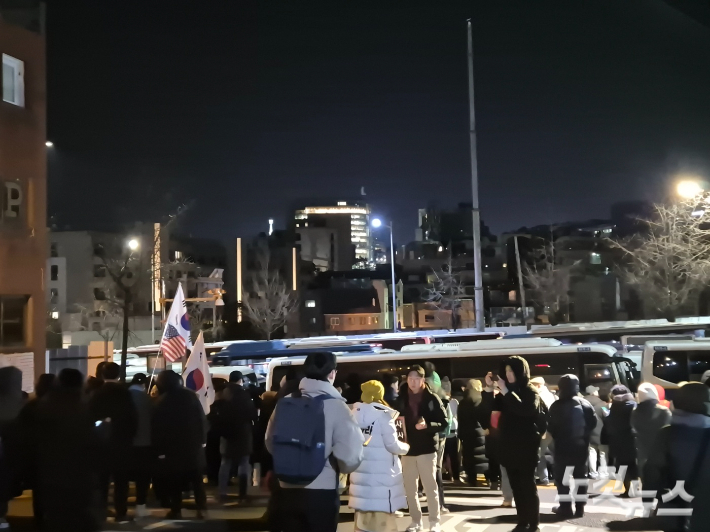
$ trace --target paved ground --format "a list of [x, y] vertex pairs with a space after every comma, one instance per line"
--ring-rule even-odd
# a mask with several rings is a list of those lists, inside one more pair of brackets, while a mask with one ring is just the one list
[[[269, 532], [263, 517], [267, 498], [263, 492], [255, 491], [248, 506], [243, 506], [236, 503], [218, 504], [210, 497], [209, 519], [203, 522], [195, 521], [191, 503], [186, 500], [185, 521], [168, 521], [164, 519], [167, 510], [153, 508], [151, 518], [124, 525], [107, 524], [105, 530], [129, 532], [147, 530], [170, 531], [174, 530], [207, 531], [238, 531]], [[448, 484], [446, 492], [446, 503], [451, 512], [442, 518], [442, 530], [446, 532], [506, 532], [512, 529], [515, 523], [515, 510], [499, 508], [502, 501], [500, 493], [481, 488], [458, 487]], [[542, 521], [541, 528], [542, 532], [599, 532], [607, 529], [607, 525], [616, 530], [656, 531], [648, 521], [626, 518], [626, 509], [614, 502], [603, 501], [599, 504], [588, 504], [585, 518], [560, 521], [550, 512], [555, 505], [556, 489], [551, 487], [540, 488]], [[31, 519], [31, 494], [28, 493], [11, 504], [10, 520], [14, 530], [33, 531]], [[353, 532], [353, 515], [347, 506], [347, 497], [343, 497], [343, 504], [338, 532]], [[397, 521], [402, 532], [411, 521], [406, 515]]]

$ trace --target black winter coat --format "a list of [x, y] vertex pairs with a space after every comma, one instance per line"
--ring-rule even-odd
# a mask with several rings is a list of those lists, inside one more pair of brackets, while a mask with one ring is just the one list
[[[439, 442], [439, 433], [445, 431], [448, 424], [446, 411], [440, 398], [430, 390], [427, 384], [422, 392], [423, 396], [419, 408], [419, 412], [411, 412], [408, 399], [410, 391], [408, 386], [403, 386], [395, 408], [405, 416], [405, 426], [410, 449], [406, 456], [418, 456], [437, 452], [437, 446]], [[415, 426], [419, 417], [423, 417], [428, 427], [422, 430], [417, 430]]]
[[138, 413], [130, 391], [124, 384], [116, 382], [105, 382], [102, 386], [93, 392], [89, 398], [88, 408], [92, 421], [111, 419], [109, 423], [103, 428], [109, 436], [109, 452], [113, 460], [127, 464], [130, 456], [128, 450], [132, 447], [134, 438], [138, 429]]
[[629, 466], [628, 477], [637, 477], [636, 466], [637, 453], [635, 440], [636, 436], [630, 420], [636, 404], [631, 394], [614, 397], [608, 415], [604, 420], [602, 443], [607, 442], [615, 466], [624, 465]]
[[195, 393], [188, 389], [180, 387], [159, 396], [153, 411], [151, 427], [152, 433], [152, 443], [155, 451], [158, 456], [158, 466], [161, 472], [202, 472], [205, 466], [205, 454], [203, 446], [206, 442], [206, 421], [203, 409]]
[[224, 439], [221, 449], [222, 455], [237, 461], [240, 457], [251, 455], [254, 449], [253, 440], [254, 436], [253, 429], [258, 417], [258, 411], [248, 390], [236, 384], [229, 384], [227, 400], [222, 403], [213, 418], [213, 426], [217, 425], [217, 430]]
[[594, 409], [588, 401], [578, 396], [579, 392], [579, 379], [574, 375], [564, 375], [559, 382], [559, 399], [551, 405], [549, 414], [548, 431], [554, 439], [554, 449], [555, 463], [571, 465], [584, 465], [587, 461], [591, 434], [597, 423], [597, 417]]
[[[659, 431], [652, 450], [645, 465], [643, 487], [646, 490], [660, 491], [658, 498], [665, 492], [673, 489], [678, 481], [686, 481], [686, 491], [695, 497], [690, 504], [684, 502], [679, 496], [666, 503], [659, 502], [660, 507], [692, 507], [692, 514], [689, 528], [685, 528], [685, 518], [664, 518], [663, 529], [669, 532], [706, 532], [710, 521], [710, 450], [706, 450], [704, 459], [696, 466], [702, 444], [710, 435], [710, 417], [675, 410], [670, 424]], [[692, 479], [693, 470], [695, 473], [694, 485], [687, 485]]]
[[34, 418], [35, 425], [30, 432], [36, 439], [36, 482], [42, 493], [41, 501], [46, 530], [88, 532], [100, 529], [101, 515], [98, 473], [102, 459], [115, 459], [114, 455], [106, 457], [100, 430], [96, 428], [80, 390], [67, 390], [59, 388], [51, 391], [38, 402]]
[[488, 460], [486, 456], [486, 441], [484, 425], [488, 426], [490, 418], [490, 414], [481, 400], [477, 404], [472, 397], [467, 396], [460, 403], [458, 409], [458, 424], [459, 422], [458, 434], [463, 446], [463, 456], [464, 468], [468, 471], [479, 473], [487, 471], [488, 467]]
[[541, 399], [537, 391], [529, 382], [530, 371], [527, 362], [522, 357], [512, 356], [502, 364], [500, 375], [506, 375], [505, 368], [508, 364], [516, 375], [516, 384], [510, 384], [506, 394], [499, 394], [496, 400], [496, 408], [500, 408], [500, 415], [498, 427], [498, 444], [499, 460], [502, 465], [508, 468], [524, 468], [537, 464], [541, 437], [536, 424], [540, 407]]

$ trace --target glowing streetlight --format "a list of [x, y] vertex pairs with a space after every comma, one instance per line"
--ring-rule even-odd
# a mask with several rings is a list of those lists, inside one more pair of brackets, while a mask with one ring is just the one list
[[48, 140], [48, 141], [45, 142], [46, 147], [51, 148], [54, 146], [53, 142]]
[[134, 238], [129, 240], [127, 244], [129, 249], [132, 251], [136, 251], [139, 248], [140, 244], [138, 240]]
[[678, 183], [676, 187], [676, 191], [679, 196], [686, 199], [690, 199], [694, 198], [698, 196], [703, 192], [703, 188], [698, 181], [688, 180], [683, 180]]
[[371, 224], [373, 228], [380, 228], [382, 225], [382, 221], [378, 218], [376, 218], [371, 221]]

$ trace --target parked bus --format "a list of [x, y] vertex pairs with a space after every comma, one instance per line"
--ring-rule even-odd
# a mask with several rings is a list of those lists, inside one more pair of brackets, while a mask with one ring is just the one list
[[670, 340], [659, 342], [650, 342], [646, 344], [643, 353], [642, 369], [641, 374], [643, 382], [647, 382], [660, 385], [667, 390], [667, 399], [672, 400], [675, 391], [681, 382], [700, 381], [704, 372], [710, 370], [710, 340], [704, 339], [695, 339], [693, 340]]
[[[373, 379], [382, 379], [387, 375], [399, 376], [403, 381], [408, 367], [428, 361], [434, 364], [440, 377], [448, 376], [452, 382], [476, 378], [483, 381], [488, 371], [498, 373], [501, 361], [512, 355], [520, 355], [528, 361], [533, 377], [542, 375], [553, 390], [562, 375], [572, 373], [579, 376], [582, 388], [592, 384], [600, 388], [600, 394], [608, 394], [614, 384], [627, 382], [627, 373], [615, 358], [616, 350], [609, 346], [597, 344], [585, 345], [565, 345], [554, 339], [519, 339], [515, 340], [492, 340], [454, 344], [420, 345], [407, 346], [398, 351], [344, 354], [338, 356], [338, 371], [336, 385], [357, 381], [361, 383]], [[282, 379], [291, 368], [304, 365], [305, 356], [274, 359], [270, 361], [266, 389], [277, 390]]]
[[698, 318], [679, 318], [677, 322], [669, 322], [663, 319], [657, 320], [648, 320], [568, 324], [552, 326], [533, 326], [528, 334], [535, 337], [546, 338], [554, 338], [566, 343], [620, 342], [623, 336], [654, 336], [672, 334], [689, 335], [695, 337], [704, 337], [706, 329], [710, 327], [710, 317], [700, 317]]

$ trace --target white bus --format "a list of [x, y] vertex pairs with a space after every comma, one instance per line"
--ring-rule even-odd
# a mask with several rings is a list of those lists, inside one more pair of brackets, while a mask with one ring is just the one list
[[[338, 371], [336, 385], [346, 382], [363, 382], [373, 379], [380, 380], [387, 375], [404, 376], [408, 367], [428, 361], [433, 363], [440, 377], [448, 376], [451, 381], [475, 378], [483, 380], [488, 371], [498, 373], [502, 360], [513, 355], [521, 356], [527, 360], [533, 377], [542, 376], [553, 390], [562, 375], [572, 373], [580, 377], [582, 390], [590, 384], [600, 387], [600, 394], [608, 394], [612, 386], [618, 383], [626, 384], [627, 372], [615, 359], [616, 350], [610, 346], [600, 344], [580, 345], [564, 345], [555, 339], [532, 339], [488, 340], [455, 344], [413, 345], [403, 347], [401, 351], [384, 350], [377, 353], [354, 353], [338, 355]], [[271, 359], [267, 381], [267, 390], [277, 390], [283, 377], [295, 369], [298, 374], [306, 356]]]
[[699, 381], [705, 371], [710, 370], [710, 339], [695, 339], [693, 340], [670, 340], [651, 342], [646, 343], [643, 353], [642, 364], [642, 381], [660, 385], [668, 391], [667, 399], [672, 400], [673, 392], [681, 382]]

